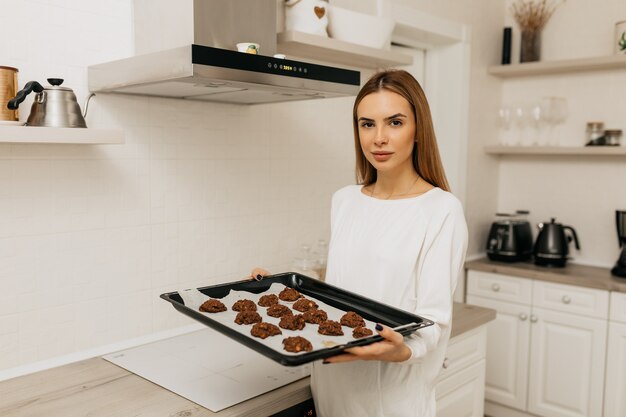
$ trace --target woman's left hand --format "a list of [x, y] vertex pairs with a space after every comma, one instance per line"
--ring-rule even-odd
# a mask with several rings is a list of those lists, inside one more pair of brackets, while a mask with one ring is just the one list
[[[403, 335], [386, 326], [381, 325], [377, 325], [377, 331], [385, 340], [365, 346], [360, 346], [347, 349], [341, 354], [324, 359], [324, 363], [335, 363], [348, 362], [358, 360], [375, 360], [393, 362], [401, 362], [405, 361], [411, 357], [411, 349], [405, 344]], [[379, 331], [378, 327], [383, 327]]]

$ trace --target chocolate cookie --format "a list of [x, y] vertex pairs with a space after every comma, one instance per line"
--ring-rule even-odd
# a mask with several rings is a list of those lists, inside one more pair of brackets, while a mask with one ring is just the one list
[[273, 305], [278, 304], [279, 300], [277, 295], [273, 294], [268, 294], [270, 295], [265, 295], [261, 296], [259, 300], [258, 305], [264, 307], [269, 307]]
[[278, 304], [277, 304], [270, 306], [267, 310], [267, 314], [272, 317], [282, 317], [286, 315], [293, 315], [293, 314], [292, 310], [288, 307], [284, 305]]
[[306, 339], [300, 336], [296, 336], [294, 337], [288, 337], [283, 340], [284, 349], [289, 352], [295, 352], [295, 353], [304, 351], [308, 352], [313, 349], [312, 344]]
[[361, 316], [356, 313], [352, 311], [349, 311], [341, 317], [340, 322], [342, 325], [354, 328], [357, 327], [363, 327], [365, 326], [365, 322], [363, 318]]
[[291, 302], [296, 300], [302, 297], [302, 295], [296, 290], [292, 288], [288, 287], [279, 293], [279, 296], [280, 300]]
[[315, 309], [319, 306], [313, 301], [305, 298], [301, 298], [295, 302], [292, 307], [293, 309], [302, 312], [304, 312]]
[[316, 309], [312, 309], [314, 310], [310, 310], [303, 313], [304, 320], [308, 323], [319, 324], [327, 320], [328, 318], [327, 314], [324, 310]]
[[199, 307], [199, 311], [204, 312], [214, 313], [226, 311], [227, 309], [225, 305], [220, 301], [216, 299], [210, 299], [206, 301]]
[[305, 326], [305, 321], [301, 314], [295, 315], [286, 315], [280, 318], [279, 327], [289, 330], [302, 330]]
[[255, 311], [245, 310], [238, 313], [235, 319], [235, 323], [240, 324], [249, 324], [258, 323], [262, 322], [262, 317]]
[[257, 323], [252, 326], [251, 333], [252, 336], [262, 338], [260, 339], [265, 339], [268, 337], [280, 334], [283, 332], [275, 325], [270, 323], [264, 322], [260, 322], [262, 323]]
[[344, 334], [340, 323], [332, 320], [328, 320], [319, 324], [318, 333], [324, 335], [336, 336], [340, 336]]
[[357, 339], [360, 338], [370, 336], [374, 333], [371, 329], [364, 327], [360, 326], [355, 328], [354, 329], [352, 333], [353, 337]]
[[232, 310], [237, 311], [255, 311], [257, 310], [256, 305], [252, 300], [247, 299], [243, 299], [235, 302], [232, 307]]

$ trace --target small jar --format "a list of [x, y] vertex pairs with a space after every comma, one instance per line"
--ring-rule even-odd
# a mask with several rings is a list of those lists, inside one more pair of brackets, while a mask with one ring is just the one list
[[606, 145], [617, 146], [621, 145], [620, 144], [621, 139], [622, 135], [622, 130], [620, 129], [609, 129], [611, 130], [606, 130], [605, 129], [604, 134]]
[[588, 122], [586, 130], [587, 137], [587, 141], [592, 142], [604, 136], [604, 122]]

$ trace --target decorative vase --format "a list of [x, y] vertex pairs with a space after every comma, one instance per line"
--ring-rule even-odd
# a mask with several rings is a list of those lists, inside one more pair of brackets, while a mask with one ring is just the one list
[[541, 45], [541, 31], [537, 30], [522, 30], [521, 37], [520, 60], [521, 63], [526, 62], [532, 62], [540, 60]]
[[626, 21], [616, 22], [615, 35], [616, 39], [615, 48], [615, 54], [626, 54]]

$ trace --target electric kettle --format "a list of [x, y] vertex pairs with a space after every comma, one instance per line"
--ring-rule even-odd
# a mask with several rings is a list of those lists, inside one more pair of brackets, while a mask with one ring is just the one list
[[15, 97], [8, 102], [7, 107], [12, 110], [16, 110], [29, 93], [33, 92], [37, 93], [32, 105], [31, 109], [26, 125], [31, 126], [86, 128], [85, 118], [87, 107], [85, 104], [85, 116], [81, 113], [80, 107], [74, 93], [70, 88], [62, 87], [63, 79], [55, 78], [48, 78], [51, 87], [44, 87], [36, 81], [31, 81], [25, 84], [24, 88], [17, 93]]
[[[568, 245], [573, 239], [577, 250], [581, 250], [576, 232], [571, 226], [564, 225], [555, 222], [555, 218], [552, 218], [550, 223], [539, 223], [539, 232], [534, 247], [535, 265], [555, 267], [564, 267], [568, 257], [569, 251]], [[569, 236], [565, 233], [569, 230]]]

